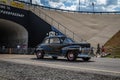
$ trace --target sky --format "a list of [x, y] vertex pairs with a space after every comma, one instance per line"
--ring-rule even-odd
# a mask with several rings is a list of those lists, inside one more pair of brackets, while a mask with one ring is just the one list
[[[32, 0], [32, 3], [44, 6], [48, 6], [49, 7], [62, 9], [69, 10], [73, 10], [80, 11], [78, 10], [83, 11], [120, 11], [120, 0]], [[24, 1], [28, 1], [30, 0], [26, 0]]]

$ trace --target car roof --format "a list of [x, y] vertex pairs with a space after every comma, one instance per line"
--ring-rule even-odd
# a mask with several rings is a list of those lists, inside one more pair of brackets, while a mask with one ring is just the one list
[[66, 38], [66, 36], [62, 35], [57, 35], [53, 36], [48, 36], [45, 38]]

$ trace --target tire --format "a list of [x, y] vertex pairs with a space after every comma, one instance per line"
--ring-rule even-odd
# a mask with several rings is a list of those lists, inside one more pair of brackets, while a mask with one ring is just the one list
[[58, 57], [56, 56], [51, 56], [53, 57], [51, 58], [56, 60]]
[[75, 61], [77, 59], [76, 55], [74, 51], [68, 51], [67, 56], [67, 60], [70, 61]]
[[84, 60], [82, 61], [88, 61], [92, 58], [87, 58], [89, 57], [85, 58], [81, 58]]
[[44, 52], [39, 50], [39, 51], [36, 52], [36, 55], [37, 59], [43, 59], [44, 57]]

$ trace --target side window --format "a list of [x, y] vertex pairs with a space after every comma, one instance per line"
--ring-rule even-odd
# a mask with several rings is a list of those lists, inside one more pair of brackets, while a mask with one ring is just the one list
[[68, 43], [68, 40], [66, 38], [63, 43]]
[[49, 39], [47, 39], [43, 42], [46, 44], [50, 43], [49, 42]]
[[60, 43], [60, 42], [59, 38], [51, 38], [50, 41], [50, 43]]
[[73, 41], [71, 39], [67, 38], [66, 38], [63, 43], [73, 43]]

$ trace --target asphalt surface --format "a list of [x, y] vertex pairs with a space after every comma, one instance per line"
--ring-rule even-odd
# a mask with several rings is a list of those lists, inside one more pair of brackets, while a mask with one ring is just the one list
[[120, 59], [101, 58], [92, 58], [91, 61], [87, 62], [84, 62], [80, 59], [79, 59], [75, 62], [70, 62], [63, 58], [59, 58], [58, 60], [54, 60], [50, 58], [46, 57], [46, 58], [41, 60], [36, 59], [35, 55], [0, 55], [0, 80], [69, 80], [102, 80], [120, 80]]

